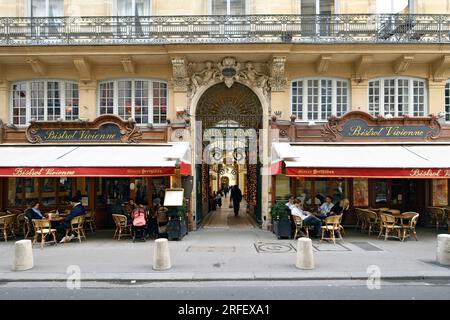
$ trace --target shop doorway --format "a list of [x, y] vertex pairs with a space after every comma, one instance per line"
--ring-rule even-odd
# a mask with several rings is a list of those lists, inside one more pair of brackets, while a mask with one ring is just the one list
[[428, 184], [428, 180], [422, 179], [375, 179], [370, 180], [371, 186], [369, 190], [371, 190], [370, 197], [372, 207], [376, 208], [387, 207], [403, 211], [412, 211], [423, 212], [429, 202], [427, 188]]
[[260, 165], [258, 156], [259, 140], [259, 131], [262, 127], [262, 118], [263, 114], [260, 100], [254, 92], [246, 86], [236, 82], [229, 88], [223, 83], [219, 83], [208, 89], [202, 96], [197, 105], [195, 117], [196, 122], [201, 121], [201, 130], [196, 131], [196, 141], [201, 141], [202, 154], [201, 163], [196, 165], [196, 183], [197, 187], [196, 218], [197, 225], [210, 210], [210, 201], [213, 193], [221, 190], [226, 186], [238, 185], [244, 196], [248, 213], [254, 216], [255, 220], [261, 223], [261, 190]]

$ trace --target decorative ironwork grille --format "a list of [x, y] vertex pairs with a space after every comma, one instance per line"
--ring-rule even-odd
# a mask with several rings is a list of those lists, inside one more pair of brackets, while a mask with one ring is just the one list
[[450, 43], [450, 15], [418, 14], [405, 15], [391, 14], [340, 14], [336, 15], [238, 15], [216, 16], [100, 16], [78, 17], [0, 17], [0, 46], [69, 45], [136, 45], [140, 44], [153, 45], [168, 44], [231, 43]]

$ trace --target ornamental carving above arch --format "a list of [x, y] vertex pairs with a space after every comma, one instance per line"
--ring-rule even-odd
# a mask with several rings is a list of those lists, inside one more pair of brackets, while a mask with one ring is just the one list
[[188, 98], [192, 99], [199, 89], [206, 86], [210, 86], [215, 83], [224, 82], [228, 88], [232, 87], [234, 83], [238, 81], [256, 90], [260, 90], [266, 99], [269, 100], [271, 91], [284, 91], [287, 86], [287, 80], [285, 76], [285, 64], [286, 58], [281, 56], [273, 56], [270, 62], [259, 63], [251, 61], [239, 61], [233, 57], [228, 56], [224, 58], [219, 62], [207, 61], [201, 63], [189, 62], [184, 58], [180, 57], [176, 57], [172, 59], [173, 76], [172, 81], [175, 91], [183, 92], [187, 92]]

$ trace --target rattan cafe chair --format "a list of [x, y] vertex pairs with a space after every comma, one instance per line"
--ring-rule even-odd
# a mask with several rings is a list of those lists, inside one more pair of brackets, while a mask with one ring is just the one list
[[[389, 237], [395, 237], [399, 239], [401, 239], [401, 232], [402, 226], [396, 224], [396, 220], [394, 216], [382, 213], [380, 215], [380, 231], [378, 237], [382, 237], [384, 231], [384, 233], [385, 241]], [[396, 232], [397, 233], [397, 237], [393, 235], [389, 236], [391, 235], [388, 234]]]
[[16, 215], [14, 214], [7, 214], [9, 215], [4, 215], [0, 217], [0, 232], [1, 236], [3, 236], [4, 241], [7, 242], [8, 238], [8, 231], [12, 237], [15, 238], [14, 227], [15, 227]]
[[436, 226], [436, 232], [438, 232], [439, 228], [439, 224], [443, 225], [444, 223], [445, 225], [445, 220], [446, 212], [444, 208], [436, 207], [428, 207], [427, 210], [429, 214], [431, 219], [431, 223], [435, 224]]
[[95, 217], [95, 211], [93, 210], [87, 210], [85, 216], [85, 224], [88, 225], [91, 232], [95, 232], [93, 231], [96, 230]]
[[119, 241], [122, 236], [132, 236], [132, 225], [127, 223], [127, 218], [125, 215], [119, 214], [112, 214], [112, 216], [116, 226], [116, 229], [113, 238], [114, 239], [115, 239], [117, 235]]
[[414, 214], [413, 218], [410, 219], [405, 222], [407, 223], [402, 223], [402, 241], [403, 241], [412, 234], [415, 240], [418, 241], [416, 231], [416, 226], [418, 221], [419, 215], [419, 213], [413, 212], [406, 212], [401, 215], [410, 214]]
[[[56, 235], [56, 229], [52, 229], [51, 226], [51, 222], [48, 220], [44, 219], [38, 220], [40, 219], [33, 219], [32, 221], [34, 228], [34, 235], [33, 244], [35, 244], [38, 240], [40, 235], [41, 239], [40, 241], [41, 245], [42, 249], [46, 243], [52, 243], [57, 244]], [[53, 240], [51, 240], [47, 241], [46, 239], [48, 235], [51, 235]]]
[[[336, 241], [336, 237], [335, 234], [336, 232], [338, 236], [338, 240], [344, 241], [343, 240], [341, 230], [342, 230], [341, 225], [342, 215], [336, 215], [325, 218], [324, 223], [322, 227], [322, 235], [320, 241], [327, 240], [332, 240], [335, 245]], [[326, 237], [327, 232], [329, 235], [329, 237]]]
[[299, 236], [299, 238], [304, 231], [305, 236], [309, 238], [309, 230], [308, 226], [304, 225], [302, 220], [299, 216], [293, 215], [292, 216], [294, 221], [295, 227], [295, 228], [294, 240], [298, 238], [296, 237]]
[[70, 228], [67, 228], [66, 231], [65, 240], [66, 238], [67, 240], [69, 231], [71, 231], [79, 241], [81, 244], [81, 239], [83, 238], [86, 240], [84, 229], [85, 215], [80, 215], [82, 216], [77, 216], [73, 218], [70, 222]]

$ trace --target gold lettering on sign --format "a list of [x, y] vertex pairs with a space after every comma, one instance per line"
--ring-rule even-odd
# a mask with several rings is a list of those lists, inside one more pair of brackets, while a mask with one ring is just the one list
[[450, 177], [450, 170], [446, 169], [412, 169], [410, 173], [410, 176], [415, 177], [431, 177], [429, 178], [438, 177], [442, 177], [442, 176], [446, 177]]
[[410, 130], [398, 127], [398, 126], [394, 127], [386, 127], [387, 129], [386, 136], [398, 136], [402, 137], [413, 136], [422, 136], [425, 134], [423, 130]]
[[384, 128], [381, 128], [377, 130], [373, 129], [375, 128], [370, 128], [366, 129], [361, 127], [362, 126], [354, 126], [356, 127], [351, 127], [350, 130], [349, 136], [354, 136], [359, 137], [357, 136], [368, 137], [377, 137], [381, 136], [382, 133]]
[[13, 176], [28, 176], [32, 177], [37, 176], [71, 176], [76, 174], [75, 170], [65, 169], [43, 168], [16, 168], [13, 173]]

